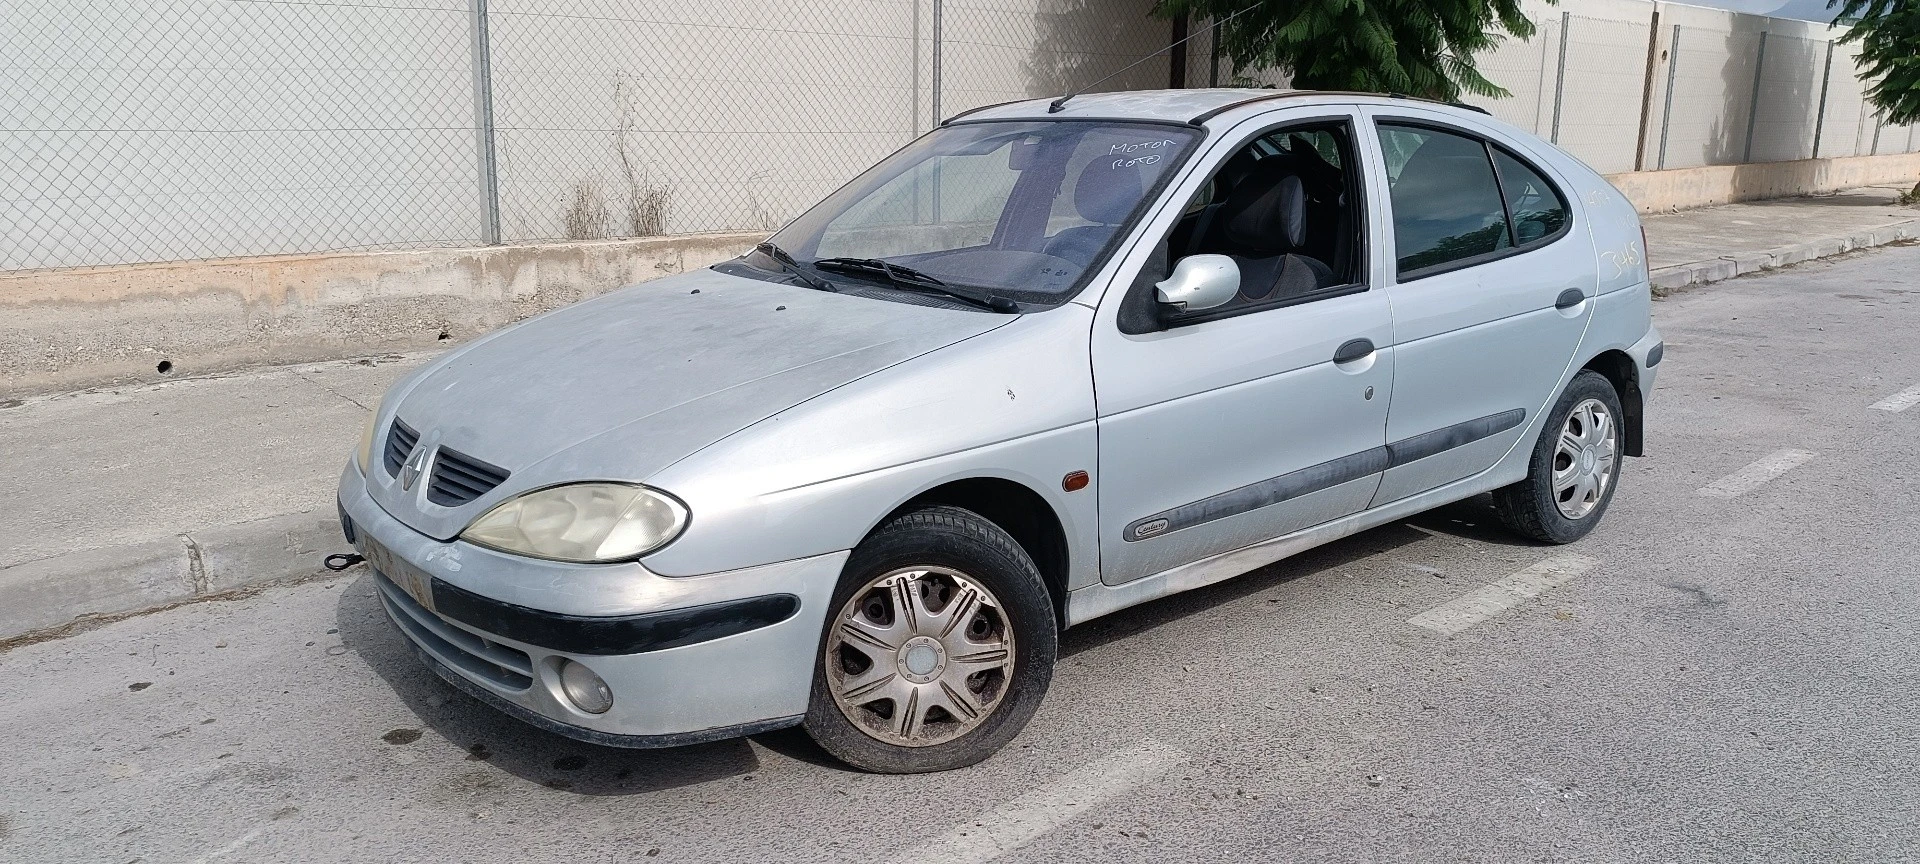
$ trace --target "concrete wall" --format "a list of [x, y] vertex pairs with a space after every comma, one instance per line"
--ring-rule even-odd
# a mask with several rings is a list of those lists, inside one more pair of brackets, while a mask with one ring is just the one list
[[1612, 175], [1607, 178], [1644, 213], [1658, 213], [1735, 202], [1830, 192], [1871, 185], [1898, 184], [1908, 186], [1920, 181], [1920, 154], [1888, 154], [1676, 169]]
[[740, 254], [765, 235], [748, 233], [574, 243], [293, 256], [133, 265], [0, 275], [0, 397], [213, 372], [251, 364], [303, 362], [425, 347], [479, 335], [511, 322], [629, 284], [706, 265]]
[[1828, 157], [1913, 152], [1920, 147], [1912, 127], [1882, 126], [1864, 101], [1864, 85], [1857, 77], [1856, 46], [1833, 44], [1841, 31], [1820, 24], [1744, 14], [1683, 4], [1637, 0], [1573, 0], [1550, 6], [1542, 0], [1529, 0], [1523, 7], [1539, 29], [1532, 41], [1510, 40], [1478, 60], [1484, 75], [1513, 94], [1508, 99], [1471, 96], [1465, 100], [1556, 143], [1604, 173], [1614, 173]]

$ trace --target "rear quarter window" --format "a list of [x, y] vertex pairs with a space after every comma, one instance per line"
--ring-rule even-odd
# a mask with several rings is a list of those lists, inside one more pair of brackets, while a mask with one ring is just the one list
[[1543, 245], [1558, 236], [1569, 222], [1568, 205], [1556, 187], [1535, 169], [1516, 156], [1500, 148], [1494, 147], [1494, 160], [1512, 223], [1515, 243], [1522, 248]]
[[1571, 219], [1567, 198], [1538, 168], [1506, 149], [1468, 133], [1407, 124], [1380, 123], [1378, 128], [1388, 173], [1398, 279], [1405, 281], [1502, 257], [1553, 242], [1565, 233]]

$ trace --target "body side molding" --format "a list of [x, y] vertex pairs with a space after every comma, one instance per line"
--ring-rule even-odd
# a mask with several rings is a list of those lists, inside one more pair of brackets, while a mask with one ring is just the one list
[[1279, 503], [1371, 475], [1495, 435], [1523, 424], [1526, 410], [1518, 408], [1470, 420], [1277, 476], [1137, 519], [1122, 529], [1122, 540], [1129, 542], [1141, 541]]

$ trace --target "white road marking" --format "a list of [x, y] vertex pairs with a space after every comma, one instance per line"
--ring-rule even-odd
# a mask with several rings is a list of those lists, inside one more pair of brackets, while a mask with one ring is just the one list
[[1900, 412], [1916, 404], [1920, 404], [1920, 385], [1916, 385], [1891, 396], [1868, 407], [1891, 412]]
[[905, 864], [980, 864], [1017, 849], [1069, 821], [1102, 802], [1155, 779], [1184, 760], [1184, 753], [1150, 740], [1081, 767], [1053, 781], [1023, 793], [982, 816], [976, 817], [896, 860]]
[[1499, 614], [1516, 605], [1574, 578], [1599, 563], [1596, 559], [1576, 554], [1569, 554], [1549, 558], [1453, 600], [1408, 619], [1408, 623], [1444, 635], [1452, 635]]
[[1792, 448], [1786, 448], [1774, 452], [1757, 460], [1697, 491], [1702, 496], [1730, 499], [1752, 491], [1764, 484], [1807, 462], [1816, 456], [1814, 452]]

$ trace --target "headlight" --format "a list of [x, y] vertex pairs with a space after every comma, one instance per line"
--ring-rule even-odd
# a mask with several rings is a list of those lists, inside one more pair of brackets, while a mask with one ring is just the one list
[[475, 521], [460, 535], [465, 541], [501, 551], [568, 562], [594, 563], [633, 559], [666, 545], [683, 530], [689, 513], [680, 502], [660, 492], [636, 485], [606, 482], [594, 482], [555, 487], [529, 493], [499, 505]]
[[378, 416], [378, 411], [369, 413], [363, 428], [358, 448], [355, 455], [356, 462], [362, 474], [366, 475], [369, 469], [375, 437], [376, 423]]

